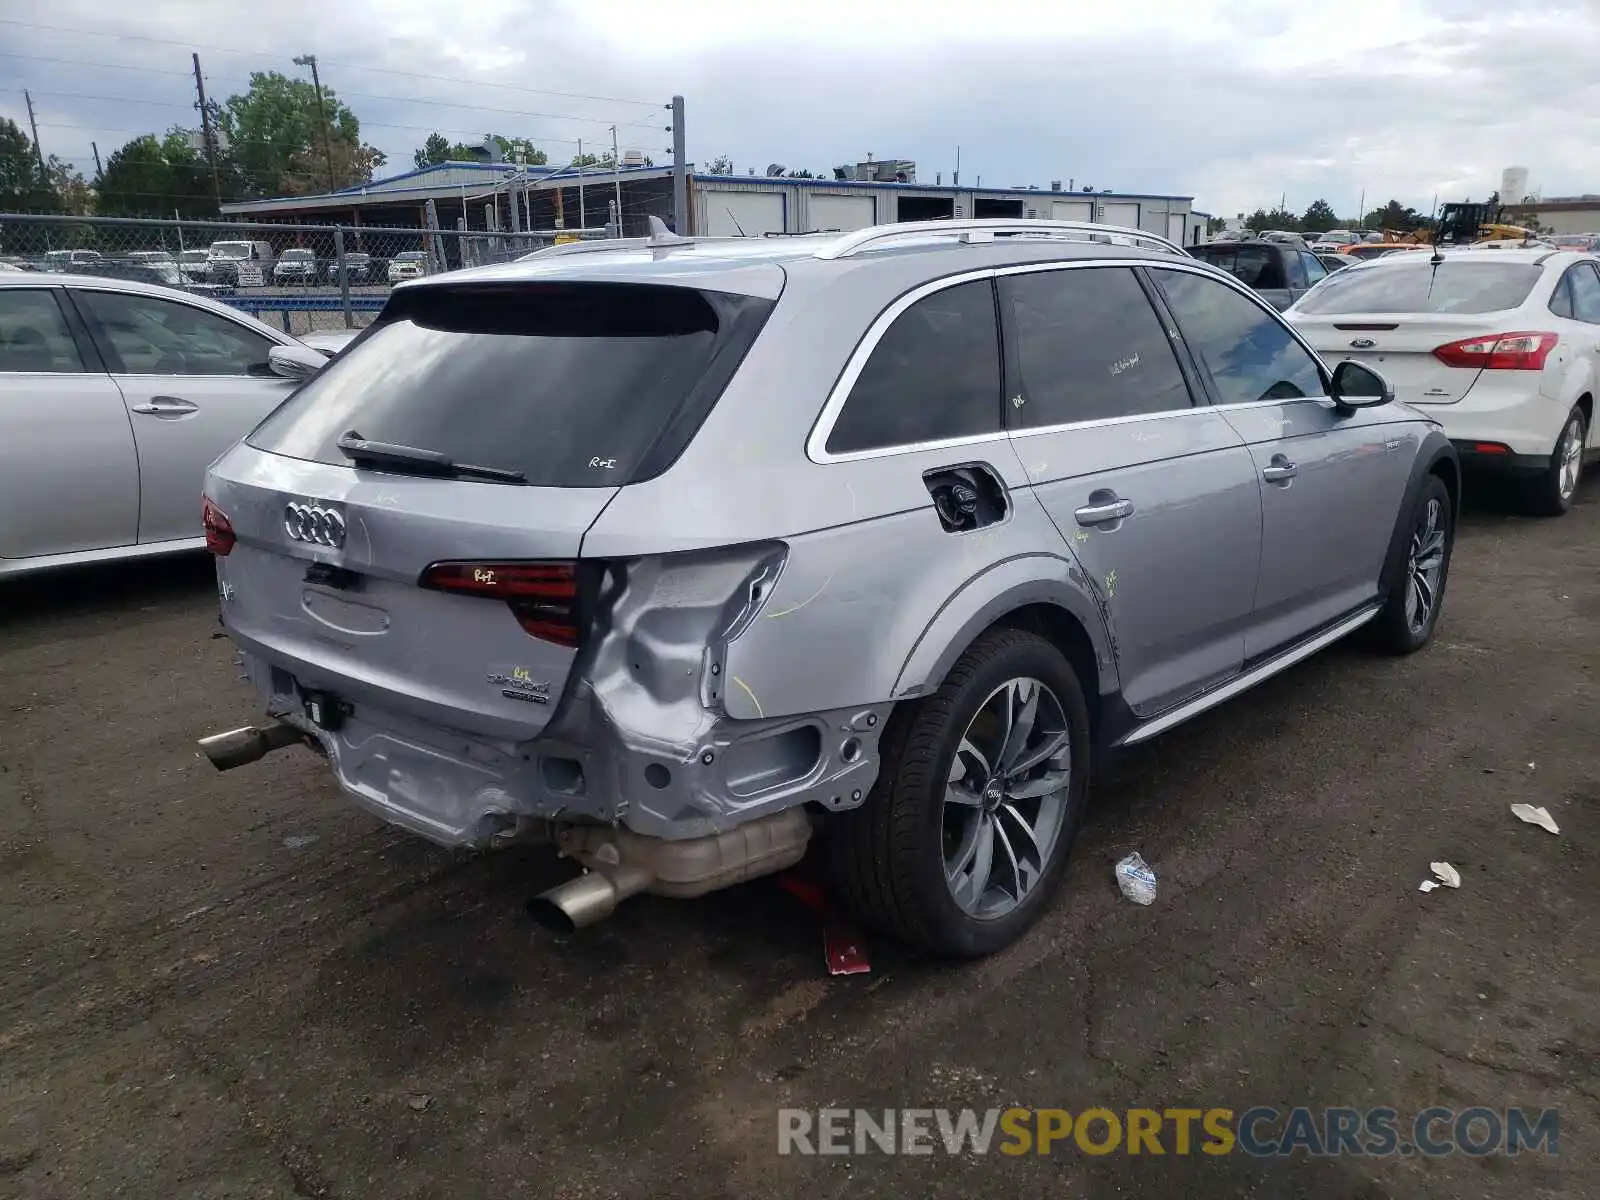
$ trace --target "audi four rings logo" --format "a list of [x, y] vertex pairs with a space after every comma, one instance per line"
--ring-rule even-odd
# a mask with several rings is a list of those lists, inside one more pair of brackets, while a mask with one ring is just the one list
[[290, 539], [335, 548], [341, 548], [345, 540], [346, 524], [342, 514], [335, 509], [297, 502], [291, 502], [285, 506], [284, 528]]
[[1374, 347], [1376, 344], [1373, 339], [1363, 337], [1354, 339], [1349, 343], [1352, 348], [1362, 349]]

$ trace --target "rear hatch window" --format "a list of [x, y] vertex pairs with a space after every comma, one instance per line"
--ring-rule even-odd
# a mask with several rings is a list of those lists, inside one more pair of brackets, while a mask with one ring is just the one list
[[304, 385], [247, 438], [248, 445], [267, 452], [327, 464], [350, 465], [337, 443], [348, 433], [370, 442], [422, 449], [456, 462], [517, 473], [528, 486], [613, 488], [660, 474], [681, 452], [716, 402], [774, 305], [770, 300], [681, 287], [609, 283], [563, 282], [470, 284], [408, 288], [395, 293], [373, 329]]
[[1481, 314], [1518, 308], [1526, 299], [1543, 271], [1537, 264], [1451, 258], [1435, 266], [1428, 255], [1418, 254], [1418, 260], [1390, 263], [1370, 269], [1348, 270], [1334, 275], [1300, 301], [1299, 311], [1306, 314]]

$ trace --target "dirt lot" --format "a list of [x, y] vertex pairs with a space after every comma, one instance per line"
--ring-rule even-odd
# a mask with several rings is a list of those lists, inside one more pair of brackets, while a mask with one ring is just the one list
[[[828, 979], [813, 917], [766, 881], [703, 902], [631, 901], [610, 921], [564, 943], [530, 922], [523, 902], [562, 873], [545, 850], [454, 856], [397, 833], [341, 802], [319, 761], [299, 750], [220, 776], [195, 755], [195, 737], [254, 719], [217, 628], [206, 560], [55, 577], [0, 592], [0, 1197], [231, 1197], [948, 1196], [1575, 1197], [1600, 1195], [1600, 721], [1591, 684], [1600, 664], [1600, 482], [1590, 480], [1580, 509], [1562, 521], [1533, 521], [1481, 506], [1464, 523], [1440, 635], [1421, 657], [1392, 662], [1341, 646], [1154, 744], [1102, 780], [1066, 886], [1034, 933], [999, 958], [955, 969], [874, 945], [872, 975]], [[1014, 1104], [1070, 1107], [1312, 1105], [1559, 1107], [1560, 1154], [1476, 1158], [1089, 1157], [1070, 1147], [1048, 1157], [778, 1157], [778, 1107], [973, 1106]], [[1134, 848], [1158, 869], [1162, 896], [1147, 910], [1119, 897], [1110, 864]], [[1555, 838], [1508, 815], [1513, 800], [1548, 805], [1563, 829]], [[1416, 891], [1435, 858], [1461, 869], [1461, 890]]]

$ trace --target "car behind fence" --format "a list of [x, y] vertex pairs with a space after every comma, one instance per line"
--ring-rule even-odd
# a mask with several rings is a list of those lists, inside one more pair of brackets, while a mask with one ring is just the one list
[[509, 261], [573, 236], [560, 230], [504, 231], [65, 216], [0, 213], [0, 270], [84, 274], [145, 281], [213, 297], [296, 334], [369, 323], [396, 283], [459, 268]]

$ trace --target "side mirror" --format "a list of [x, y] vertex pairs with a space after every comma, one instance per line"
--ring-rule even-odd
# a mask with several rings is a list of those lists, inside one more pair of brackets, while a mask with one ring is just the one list
[[1355, 360], [1346, 360], [1339, 363], [1333, 370], [1330, 394], [1338, 409], [1345, 412], [1392, 403], [1395, 397], [1392, 387], [1378, 372]]
[[268, 360], [271, 370], [278, 375], [299, 382], [310, 378], [327, 363], [328, 358], [312, 348], [303, 346], [280, 346], [270, 348]]

